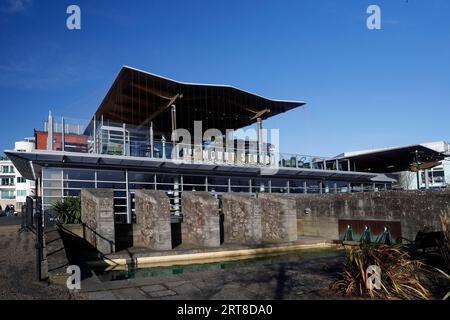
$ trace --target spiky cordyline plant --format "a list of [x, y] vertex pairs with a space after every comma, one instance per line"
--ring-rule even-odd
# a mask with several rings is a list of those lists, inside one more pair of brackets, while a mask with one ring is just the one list
[[59, 223], [72, 224], [76, 224], [81, 222], [81, 201], [79, 197], [69, 197], [62, 200], [63, 201], [58, 201], [52, 205], [55, 212]]
[[[407, 252], [399, 246], [375, 245], [361, 245], [360, 247], [348, 249], [347, 254], [347, 260], [344, 266], [344, 270], [340, 275], [340, 279], [333, 284], [332, 288], [348, 296], [358, 296], [382, 299], [394, 298], [407, 299], [428, 299], [431, 293], [422, 285], [418, 275], [422, 268], [423, 264], [419, 261], [411, 260]], [[376, 265], [380, 267], [381, 271], [381, 290], [374, 289], [370, 290], [366, 287], [367, 278], [366, 270], [370, 265]]]

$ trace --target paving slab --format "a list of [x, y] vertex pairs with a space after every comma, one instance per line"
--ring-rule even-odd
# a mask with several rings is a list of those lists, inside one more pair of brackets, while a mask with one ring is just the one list
[[125, 288], [123, 289], [113, 290], [112, 293], [121, 300], [145, 300], [149, 298], [138, 288]]
[[163, 291], [168, 289], [165, 286], [161, 285], [149, 285], [151, 286], [146, 286], [140, 287], [142, 291], [144, 291], [146, 293], [150, 293], [158, 291]]
[[153, 298], [162, 298], [170, 296], [173, 296], [177, 294], [177, 293], [171, 290], [165, 290], [163, 291], [149, 292], [148, 295]]

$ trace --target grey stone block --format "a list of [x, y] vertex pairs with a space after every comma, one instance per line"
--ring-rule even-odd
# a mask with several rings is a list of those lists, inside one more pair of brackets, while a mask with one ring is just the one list
[[84, 225], [84, 231], [83, 229], [84, 238], [100, 252], [104, 254], [107, 254], [115, 252], [115, 240], [114, 217], [114, 196], [113, 189], [81, 189], [81, 219]]
[[262, 242], [272, 242], [276, 243], [281, 242], [290, 242], [298, 240], [297, 231], [297, 227], [296, 202], [294, 198], [288, 195], [278, 194], [272, 194], [261, 193], [258, 196], [262, 210]]
[[224, 243], [232, 243], [249, 244], [260, 243], [262, 239], [261, 209], [260, 200], [247, 194], [239, 193], [225, 193], [223, 197], [224, 231]]
[[313, 195], [302, 195], [297, 198], [296, 208], [299, 226], [299, 235], [318, 235], [333, 240], [338, 240], [338, 219], [372, 220], [377, 221], [400, 221], [402, 237], [409, 239], [414, 239], [418, 231], [427, 228], [431, 231], [438, 231], [442, 229], [439, 216], [442, 210], [446, 210], [450, 202], [450, 188], [441, 190], [380, 192], [348, 193]]
[[206, 192], [182, 192], [182, 199], [183, 220], [182, 227], [182, 243], [202, 247], [215, 247], [220, 246], [220, 218], [218, 208], [218, 200], [210, 194]]
[[172, 250], [170, 211], [170, 201], [165, 192], [164, 191], [148, 190], [137, 190], [135, 194], [135, 205], [136, 223], [133, 227], [133, 240], [134, 246], [140, 246], [150, 248], [156, 250]]

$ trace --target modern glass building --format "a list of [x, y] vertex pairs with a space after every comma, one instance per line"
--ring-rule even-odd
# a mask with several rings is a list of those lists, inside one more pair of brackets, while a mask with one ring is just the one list
[[[185, 191], [207, 191], [219, 197], [225, 192], [244, 192], [252, 194], [263, 192], [294, 193], [367, 192], [389, 190], [394, 180], [382, 174], [354, 171], [352, 161], [344, 158], [334, 159], [296, 154], [285, 154], [279, 151], [277, 137], [263, 130], [263, 121], [271, 117], [305, 105], [304, 101], [273, 100], [226, 85], [199, 84], [179, 82], [129, 67], [123, 67], [103, 100], [91, 119], [83, 124], [77, 124], [63, 118], [57, 119], [50, 115], [42, 130], [35, 130], [36, 150], [30, 152], [4, 151], [25, 178], [36, 180], [36, 193], [41, 197], [44, 210], [51, 210], [52, 203], [65, 197], [77, 196], [82, 188], [114, 188], [116, 223], [129, 225], [134, 219], [134, 191], [141, 189], [165, 190], [171, 199], [173, 217], [181, 214], [181, 193]], [[236, 130], [254, 126], [254, 131], [247, 130], [243, 137], [236, 134]], [[280, 138], [284, 135], [281, 127]]]

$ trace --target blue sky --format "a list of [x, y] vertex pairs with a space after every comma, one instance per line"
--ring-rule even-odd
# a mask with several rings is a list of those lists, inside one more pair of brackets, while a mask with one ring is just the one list
[[[14, 141], [33, 134], [33, 128], [40, 128], [50, 108], [54, 114], [75, 118], [89, 118], [100, 102], [121, 66], [128, 65], [182, 81], [230, 84], [275, 99], [295, 99], [307, 101], [306, 107], [283, 114], [265, 122], [265, 127], [280, 128], [281, 151], [330, 156], [346, 151], [450, 139], [449, 129], [450, 119], [450, 6], [449, 0], [347, 0], [304, 0], [280, 1], [258, 0], [124, 1], [91, 0], [87, 1], [15, 0], [1, 0], [0, 5], [0, 150], [12, 147]], [[70, 31], [66, 28], [66, 7], [71, 4], [80, 5], [82, 13], [82, 30]], [[379, 4], [382, 14], [382, 30], [368, 30], [366, 26], [367, 8], [371, 4]]]

